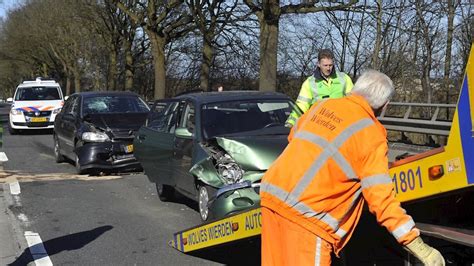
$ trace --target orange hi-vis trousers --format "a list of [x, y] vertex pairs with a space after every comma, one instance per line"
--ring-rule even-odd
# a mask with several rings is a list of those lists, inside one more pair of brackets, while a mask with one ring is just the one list
[[274, 212], [267, 208], [261, 207], [262, 217], [262, 225], [261, 240], [262, 252], [261, 257], [262, 266], [278, 266], [276, 265], [301, 266], [310, 265], [323, 266], [331, 264], [331, 258], [332, 246], [327, 242], [311, 232]]

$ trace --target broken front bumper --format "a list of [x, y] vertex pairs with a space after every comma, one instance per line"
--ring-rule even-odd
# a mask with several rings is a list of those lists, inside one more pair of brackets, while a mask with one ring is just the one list
[[210, 203], [210, 210], [212, 214], [213, 218], [220, 218], [242, 211], [252, 208], [260, 206], [260, 197], [259, 195], [260, 183], [252, 183], [249, 181], [245, 181], [243, 182], [234, 184], [226, 186], [222, 188], [217, 191], [216, 196]]
[[79, 158], [82, 169], [118, 170], [125, 169], [135, 169], [140, 170], [141, 168], [140, 164], [134, 156], [132, 151], [127, 151], [127, 148], [133, 143], [124, 141], [122, 142], [114, 142], [92, 143], [86, 143], [82, 146], [78, 147], [75, 151]]

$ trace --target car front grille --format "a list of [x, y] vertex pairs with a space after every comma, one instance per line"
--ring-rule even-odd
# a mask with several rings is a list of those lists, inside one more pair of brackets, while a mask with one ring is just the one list
[[51, 115], [51, 111], [42, 111], [36, 112], [39, 113], [38, 114], [37, 116], [35, 111], [34, 113], [34, 111], [30, 111], [28, 112], [24, 112], [24, 116], [31, 117], [42, 117], [49, 116]]
[[13, 122], [13, 125], [18, 126], [38, 127], [46, 127], [52, 125], [54, 125], [54, 122], [38, 122], [32, 123], [17, 122]]

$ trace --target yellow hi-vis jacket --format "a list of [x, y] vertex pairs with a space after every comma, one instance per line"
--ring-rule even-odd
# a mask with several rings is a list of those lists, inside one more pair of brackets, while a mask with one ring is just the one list
[[[301, 89], [297, 98], [296, 103], [300, 110], [304, 113], [317, 101], [326, 98], [339, 98], [344, 96], [352, 90], [353, 84], [351, 78], [346, 74], [342, 72], [336, 72], [334, 69], [328, 79], [323, 78], [318, 68], [312, 76], [308, 77], [302, 85]], [[286, 122], [288, 124], [294, 125], [296, 120], [300, 117], [300, 112], [293, 110]]]
[[409, 243], [420, 234], [411, 218], [404, 210], [394, 196], [392, 180], [389, 175], [388, 168], [386, 130], [376, 118], [372, 109], [363, 97], [356, 95], [351, 95], [337, 99], [326, 99], [316, 103], [299, 119], [289, 135], [289, 144], [264, 175], [260, 188], [261, 206], [268, 208], [322, 238], [333, 246], [333, 250], [337, 254], [350, 238], [360, 218], [365, 200], [370, 210], [376, 217], [377, 221], [388, 229], [398, 242], [404, 245]]

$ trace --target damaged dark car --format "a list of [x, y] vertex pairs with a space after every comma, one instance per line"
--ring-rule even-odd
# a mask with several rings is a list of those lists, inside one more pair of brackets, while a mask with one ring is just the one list
[[194, 93], [155, 102], [145, 125], [141, 127], [134, 141], [135, 153], [150, 181], [156, 184], [157, 192], [160, 199], [166, 201], [174, 199], [176, 190], [187, 197], [197, 201], [202, 220], [217, 219], [240, 211], [259, 206], [260, 200], [259, 194], [260, 180], [267, 169], [286, 147], [289, 130], [284, 125], [287, 118], [295, 106], [288, 96], [278, 93], [247, 91], [230, 91], [228, 92]]
[[54, 151], [56, 162], [63, 162], [67, 158], [72, 160], [79, 174], [89, 173], [94, 174], [109, 171], [141, 170], [141, 166], [134, 156], [133, 140], [136, 132], [145, 122], [150, 108], [137, 94], [130, 92], [83, 92], [71, 95], [56, 118], [54, 125]]

